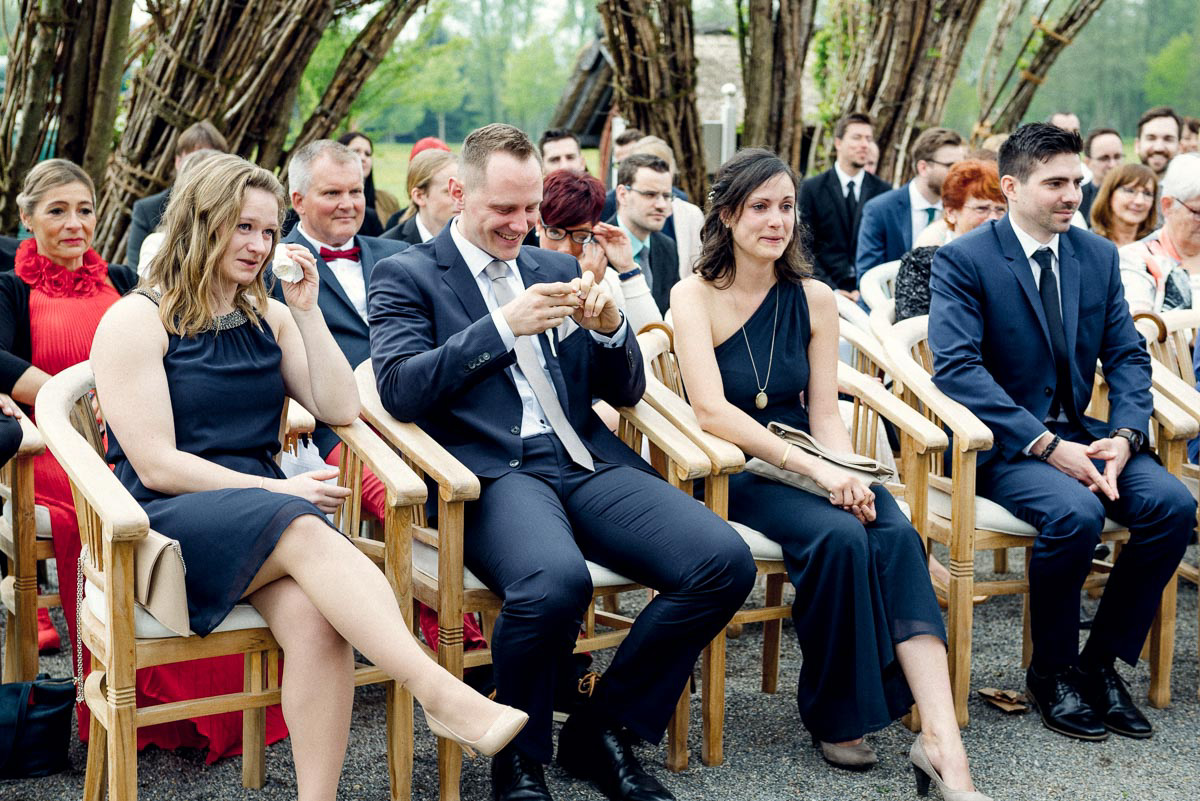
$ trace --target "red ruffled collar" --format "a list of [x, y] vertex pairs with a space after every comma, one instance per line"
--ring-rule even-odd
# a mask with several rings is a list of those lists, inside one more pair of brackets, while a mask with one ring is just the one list
[[51, 298], [72, 297], [86, 298], [94, 295], [104, 286], [108, 274], [107, 263], [91, 248], [84, 254], [82, 266], [72, 271], [53, 262], [47, 257], [38, 252], [36, 241], [32, 236], [19, 244], [15, 258], [15, 274], [32, 288], [40, 291]]

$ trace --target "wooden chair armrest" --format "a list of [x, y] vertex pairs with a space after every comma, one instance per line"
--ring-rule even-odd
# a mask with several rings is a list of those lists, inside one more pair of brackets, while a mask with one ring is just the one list
[[1152, 360], [1152, 385], [1154, 390], [1160, 393], [1196, 419], [1200, 421], [1200, 391], [1182, 379], [1169, 368], [1156, 360]]
[[310, 412], [297, 401], [293, 399], [289, 399], [286, 422], [286, 433], [291, 435], [310, 434], [316, 429], [316, 420], [312, 413]]
[[706, 454], [688, 437], [644, 400], [632, 407], [621, 407], [617, 409], [621, 417], [629, 422], [667, 456], [672, 464], [678, 479], [686, 481], [702, 478], [709, 475], [713, 469], [712, 463]]
[[1200, 428], [1200, 422], [1158, 390], [1152, 388], [1151, 392], [1154, 400], [1153, 419], [1159, 424], [1162, 435], [1169, 440], [1189, 440], [1196, 436]]
[[863, 374], [839, 361], [838, 366], [839, 391], [854, 395], [912, 439], [918, 453], [941, 452], [948, 447], [949, 441], [946, 433], [887, 390], [876, 380]]
[[890, 359], [890, 367], [906, 390], [911, 392], [949, 427], [954, 436], [956, 449], [963, 451], [982, 451], [990, 449], [994, 442], [992, 432], [966, 407], [942, 393], [933, 383], [930, 377], [899, 344], [887, 339], [883, 344]]
[[79, 375], [90, 375], [90, 363], [84, 362], [60, 374], [69, 373], [63, 380], [47, 382], [38, 392], [36, 407], [41, 434], [50, 450], [75, 486], [103, 523], [103, 536], [112, 542], [131, 541], [143, 538], [149, 529], [148, 516], [124, 487], [104, 460], [73, 428], [68, 417], [62, 410], [70, 409], [77, 397], [73, 391]]
[[349, 426], [336, 426], [332, 429], [341, 439], [344, 447], [354, 452], [374, 473], [387, 489], [387, 504], [395, 509], [424, 503], [429, 495], [426, 485], [395, 451], [393, 451], [363, 420], [357, 420]]
[[27, 416], [23, 414], [18, 420], [22, 433], [22, 440], [16, 455], [22, 457], [42, 454], [45, 450], [45, 444], [39, 430]]
[[439, 495], [444, 501], [453, 502], [478, 499], [481, 486], [476, 476], [416, 424], [399, 422], [383, 407], [368, 361], [354, 372], [362, 405], [362, 417], [388, 442], [414, 463], [439, 485]]
[[735, 445], [703, 430], [687, 402], [651, 376], [647, 375], [647, 388], [642, 400], [659, 413], [703, 451], [711, 463], [712, 468], [717, 474], [736, 473], [744, 469], [745, 457], [741, 450]]
[[1166, 342], [1168, 334], [1168, 328], [1163, 318], [1158, 313], [1151, 311], [1144, 311], [1133, 314], [1136, 328], [1146, 337], [1160, 343]]

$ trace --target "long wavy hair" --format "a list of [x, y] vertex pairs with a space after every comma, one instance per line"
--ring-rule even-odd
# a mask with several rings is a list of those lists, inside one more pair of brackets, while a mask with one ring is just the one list
[[1136, 189], [1146, 189], [1157, 199], [1151, 203], [1150, 209], [1136, 230], [1133, 241], [1137, 241], [1148, 235], [1154, 230], [1157, 217], [1158, 180], [1153, 171], [1144, 165], [1136, 163], [1125, 163], [1110, 169], [1098, 189], [1090, 211], [1093, 232], [1111, 240], [1114, 227], [1115, 217], [1111, 202], [1113, 194], [1121, 187], [1130, 186]]
[[[732, 224], [740, 217], [745, 203], [754, 190], [780, 174], [787, 175], [795, 188], [798, 180], [790, 167], [771, 151], [759, 148], [748, 148], [739, 151], [719, 168], [708, 196], [708, 207], [700, 234], [702, 249], [693, 271], [720, 289], [728, 288], [735, 280], [736, 270]], [[801, 221], [797, 218], [791, 239], [775, 263], [776, 280], [798, 283], [812, 275], [811, 265], [806, 260], [801, 242]]]
[[[151, 261], [140, 285], [161, 291], [160, 315], [167, 332], [181, 336], [193, 336], [210, 328], [216, 314], [214, 289], [219, 279], [222, 261], [240, 216], [248, 190], [257, 189], [270, 193], [277, 201], [279, 210], [273, 241], [278, 244], [284, 197], [282, 186], [273, 174], [237, 156], [221, 154], [207, 159], [202, 170], [188, 170], [173, 189], [163, 220], [164, 242]], [[258, 279], [238, 291], [233, 304], [259, 327], [268, 302], [268, 289], [261, 277], [263, 267], [270, 262], [273, 249], [265, 254]]]

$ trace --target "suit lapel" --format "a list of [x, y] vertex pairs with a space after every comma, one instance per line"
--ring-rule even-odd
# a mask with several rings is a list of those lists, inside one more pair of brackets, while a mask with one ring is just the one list
[[[825, 173], [826, 179], [823, 188], [832, 206], [835, 210], [835, 215], [843, 227], [843, 234], [849, 238], [854, 225], [854, 220], [849, 219], [846, 210], [846, 203], [844, 195], [840, 192], [840, 182], [832, 168]], [[861, 209], [861, 199], [859, 205]]]
[[370, 280], [376, 261], [374, 252], [364, 237], [356, 236], [353, 243], [360, 248], [360, 264], [364, 282], [364, 286], [369, 294], [370, 286]]
[[906, 183], [903, 190], [897, 209], [899, 218], [896, 222], [901, 235], [904, 253], [911, 250], [913, 238], [912, 231], [912, 214], [910, 188]]
[[366, 331], [366, 325], [333, 272], [324, 259], [320, 257], [319, 252], [306, 237], [301, 234], [297, 227], [293, 229], [285, 239], [285, 242], [301, 245], [308, 249], [315, 257], [318, 274], [321, 284], [321, 290], [331, 292], [345, 307], [344, 312], [351, 318], [357, 321]]
[[[997, 237], [1008, 264], [1015, 276], [1038, 320], [1046, 343], [1053, 354], [1053, 348], [1043, 305], [1029, 262], [1011, 225], [1008, 216], [993, 224], [993, 230]], [[1078, 290], [1078, 274], [1076, 270], [1076, 299]]]
[[1075, 351], [1079, 318], [1081, 272], [1079, 263], [1074, 253], [1074, 249], [1069, 240], [1068, 233], [1059, 234], [1059, 268], [1062, 315], [1068, 354], [1073, 358]]

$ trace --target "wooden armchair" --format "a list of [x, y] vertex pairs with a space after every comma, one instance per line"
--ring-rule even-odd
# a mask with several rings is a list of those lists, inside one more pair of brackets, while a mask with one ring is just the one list
[[900, 267], [900, 260], [894, 260], [880, 264], [867, 272], [860, 278], [860, 291], [864, 303], [873, 311], [885, 301], [890, 301], [894, 296], [895, 281]]
[[[901, 434], [900, 476], [914, 476], [914, 485], [889, 484], [888, 488], [921, 530], [924, 516], [925, 472], [916, 468], [931, 454], [943, 452], [948, 445], [946, 435], [896, 398], [876, 378], [884, 370], [876, 342], [868, 333], [850, 331], [849, 338], [854, 347], [854, 360], [870, 372], [864, 373], [842, 362], [838, 366], [839, 392], [850, 397], [848, 415], [844, 408], [855, 452], [876, 458], [893, 456], [881, 452], [887, 441], [879, 435], [885, 419]], [[705, 505], [728, 521], [729, 476], [744, 469], [744, 455], [738, 447], [703, 430], [687, 400], [673, 350], [673, 333], [666, 324], [643, 329], [638, 341], [650, 372], [645, 400], [701, 448], [712, 463], [704, 482]], [[777, 687], [780, 653], [781, 622], [791, 615], [791, 607], [782, 601], [788, 578], [781, 546], [753, 529], [731, 519], [730, 523], [746, 542], [767, 585], [763, 607], [742, 609], [733, 618], [734, 623], [764, 623], [762, 692], [774, 693]], [[704, 732], [701, 757], [707, 766], [723, 763], [723, 743], [726, 645], [724, 632], [712, 641], [704, 657]], [[843, 336], [851, 326], [842, 326]]]
[[[79, 569], [86, 594], [80, 606], [80, 637], [92, 653], [91, 670], [83, 685], [83, 697], [92, 714], [84, 794], [85, 801], [98, 801], [104, 796], [106, 771], [109, 799], [137, 801], [137, 727], [240, 709], [243, 713], [243, 786], [260, 789], [264, 781], [265, 707], [279, 703], [279, 647], [263, 620], [249, 603], [241, 603], [208, 637], [179, 637], [159, 623], [134, 601], [134, 548], [148, 531], [148, 517], [107, 466], [87, 393], [95, 387], [90, 365], [86, 361], [55, 376], [38, 392], [37, 415], [45, 441], [71, 480], [84, 550]], [[403, 610], [410, 609], [408, 566], [412, 509], [425, 501], [425, 485], [361, 422], [335, 429], [345, 446], [339, 481], [353, 488], [361, 487], [361, 466], [368, 465], [388, 487], [384, 543], [362, 541], [358, 503], [349, 501], [337, 517], [338, 527], [375, 561], [382, 563]], [[136, 702], [135, 675], [138, 668], [229, 654], [244, 654], [246, 679], [243, 692], [141, 707]], [[381, 682], [388, 684], [388, 751], [392, 800], [408, 799], [411, 771], [411, 697], [378, 668], [358, 665], [355, 672], [356, 685]], [[294, 408], [291, 417], [301, 421], [307, 414]]]
[[0, 520], [0, 549], [6, 560], [6, 574], [0, 582], [0, 599], [6, 610], [7, 647], [3, 658], [3, 682], [33, 681], [38, 671], [37, 609], [61, 605], [58, 594], [38, 594], [38, 564], [54, 556], [48, 509], [34, 504], [34, 457], [45, 451], [41, 434], [28, 417], [21, 417], [22, 442], [17, 454], [5, 465], [0, 465], [0, 503], [3, 507], [3, 516]]
[[[479, 498], [479, 479], [417, 425], [396, 420], [382, 405], [370, 361], [362, 363], [355, 372], [365, 420], [422, 476], [438, 485], [436, 528], [430, 528], [424, 509], [414, 508], [415, 524], [412, 528], [413, 598], [437, 611], [439, 618], [438, 643], [434, 659], [460, 679], [465, 668], [491, 663], [491, 648], [463, 651], [462, 614], [479, 613], [484, 619], [484, 635], [491, 638], [490, 622], [500, 612], [501, 602], [463, 563], [463, 529], [466, 503]], [[635, 451], [640, 451], [643, 437], [650, 445], [651, 463], [669, 483], [690, 494], [692, 482], [709, 474], [709, 461], [700, 450], [644, 402], [635, 407], [618, 409], [621, 416], [619, 434]], [[643, 587], [595, 563], [587, 562], [595, 593], [575, 648], [576, 653], [617, 646], [625, 639], [633, 619], [598, 607], [595, 600]], [[457, 801], [460, 797], [461, 749], [456, 743], [440, 738], [437, 744], [441, 801]], [[667, 767], [676, 772], [687, 767], [686, 741], [690, 695], [685, 688], [669, 730]]]
[[[967, 697], [970, 685], [973, 597], [1025, 593], [1023, 665], [1028, 665], [1032, 650], [1028, 622], [1028, 584], [1025, 578], [987, 581], [975, 580], [975, 551], [1016, 547], [1025, 549], [1027, 566], [1037, 531], [995, 503], [976, 495], [976, 461], [978, 454], [991, 448], [994, 440], [989, 429], [965, 407], [941, 393], [932, 383], [932, 355], [927, 342], [927, 316], [906, 319], [881, 333], [885, 350], [902, 386], [901, 393], [907, 403], [939, 427], [950, 431], [953, 437], [951, 481], [940, 458], [926, 460], [924, 468], [928, 473], [928, 539], [949, 547], [951, 578], [945, 592], [949, 621], [948, 629], [951, 684], [959, 725], [968, 724]], [[1160, 708], [1169, 702], [1170, 646], [1173, 642], [1175, 586], [1172, 581], [1164, 593], [1162, 613], [1151, 634], [1151, 704]], [[1167, 464], [1179, 461], [1182, 447], [1198, 428], [1179, 408], [1156, 393], [1153, 426], [1160, 455]], [[1105, 521], [1102, 540], [1119, 543], [1128, 539], [1129, 531], [1110, 519]], [[1088, 577], [1084, 588], [1095, 589], [1105, 585], [1108, 565], [1097, 565], [1098, 570]]]

